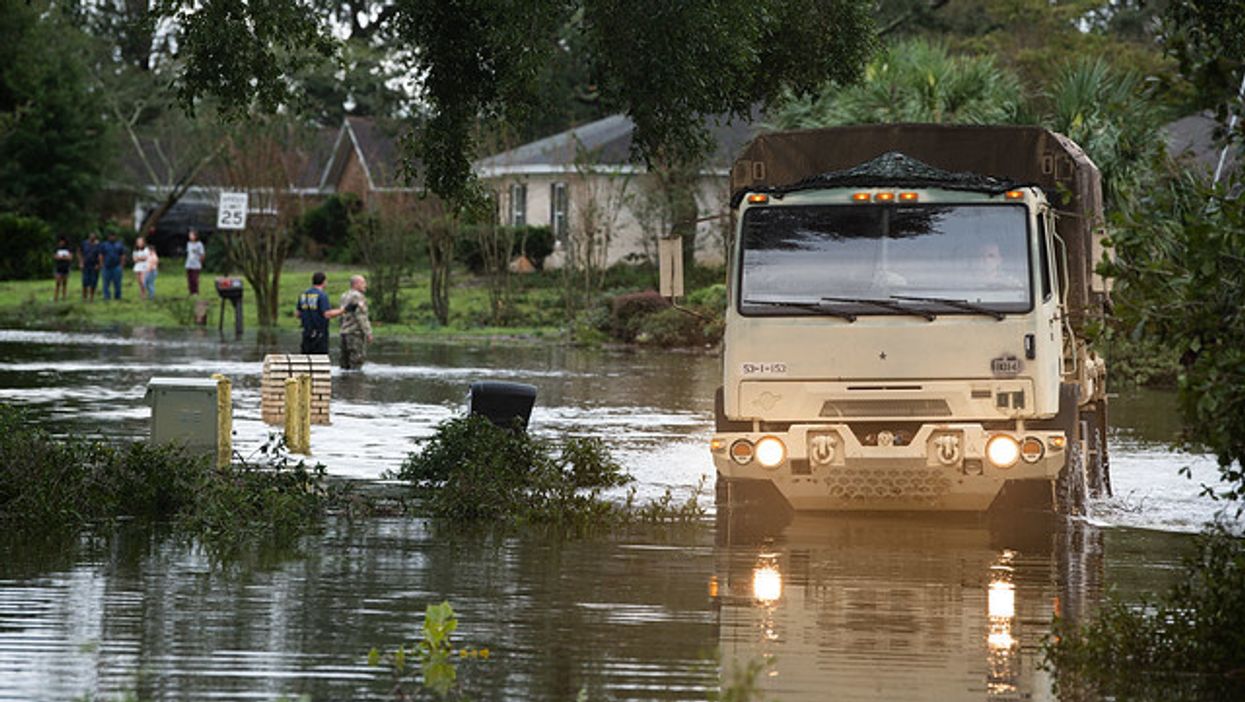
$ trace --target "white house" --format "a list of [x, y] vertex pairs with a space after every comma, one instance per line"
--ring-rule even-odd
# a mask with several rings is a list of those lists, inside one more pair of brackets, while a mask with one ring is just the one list
[[[657, 237], [669, 231], [671, 224], [656, 175], [630, 161], [633, 121], [618, 114], [479, 160], [475, 165], [478, 176], [496, 193], [502, 224], [550, 226], [563, 251], [589, 246], [595, 263], [605, 266], [627, 261], [655, 260]], [[734, 157], [754, 134], [753, 126], [737, 121], [709, 127], [717, 147], [696, 180], [695, 195], [701, 219], [728, 212], [729, 170]], [[724, 234], [729, 218], [702, 221], [697, 227], [696, 260], [706, 264], [721, 264], [725, 256]], [[557, 265], [556, 254], [548, 264]]]

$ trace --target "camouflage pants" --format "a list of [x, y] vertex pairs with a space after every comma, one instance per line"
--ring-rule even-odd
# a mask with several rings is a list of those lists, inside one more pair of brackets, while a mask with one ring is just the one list
[[361, 369], [366, 359], [366, 339], [363, 334], [341, 334], [341, 368], [346, 369]]

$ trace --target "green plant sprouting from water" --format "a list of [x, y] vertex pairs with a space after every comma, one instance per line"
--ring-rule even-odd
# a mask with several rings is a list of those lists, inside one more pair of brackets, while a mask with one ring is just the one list
[[489, 648], [454, 648], [452, 637], [458, 627], [458, 619], [450, 603], [445, 600], [439, 604], [431, 604], [426, 607], [420, 640], [408, 648], [404, 643], [390, 653], [383, 653], [375, 647], [368, 654], [368, 665], [375, 667], [385, 665], [390, 671], [394, 684], [392, 692], [396, 700], [409, 700], [413, 694], [407, 691], [406, 686], [414, 684], [417, 672], [420, 687], [441, 698], [463, 699], [463, 692], [458, 680], [458, 669], [454, 659], [487, 659], [491, 656]]

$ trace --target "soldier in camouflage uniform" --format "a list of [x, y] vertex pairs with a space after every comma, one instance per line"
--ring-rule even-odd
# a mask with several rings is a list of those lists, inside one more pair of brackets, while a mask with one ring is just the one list
[[363, 276], [356, 275], [351, 278], [349, 291], [342, 295], [339, 307], [342, 311], [340, 332], [341, 338], [341, 368], [346, 369], [362, 369], [366, 356], [366, 344], [371, 343], [373, 336], [368, 314], [366, 298], [367, 282]]

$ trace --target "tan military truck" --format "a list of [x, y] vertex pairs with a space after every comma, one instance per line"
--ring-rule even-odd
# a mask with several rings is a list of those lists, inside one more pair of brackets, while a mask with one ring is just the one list
[[1037, 505], [1070, 515], [1083, 512], [1087, 496], [1109, 493], [1105, 367], [1086, 334], [1104, 314], [1109, 289], [1093, 268], [1102, 255], [1103, 221], [1099, 170], [1074, 142], [1042, 128], [1022, 126], [871, 125], [763, 134], [745, 148], [731, 170], [734, 235], [731, 249], [721, 388], [716, 399], [716, 429], [711, 448], [719, 480], [719, 499], [734, 504], [759, 493], [777, 493], [795, 510], [995, 510], [1014, 505]]

